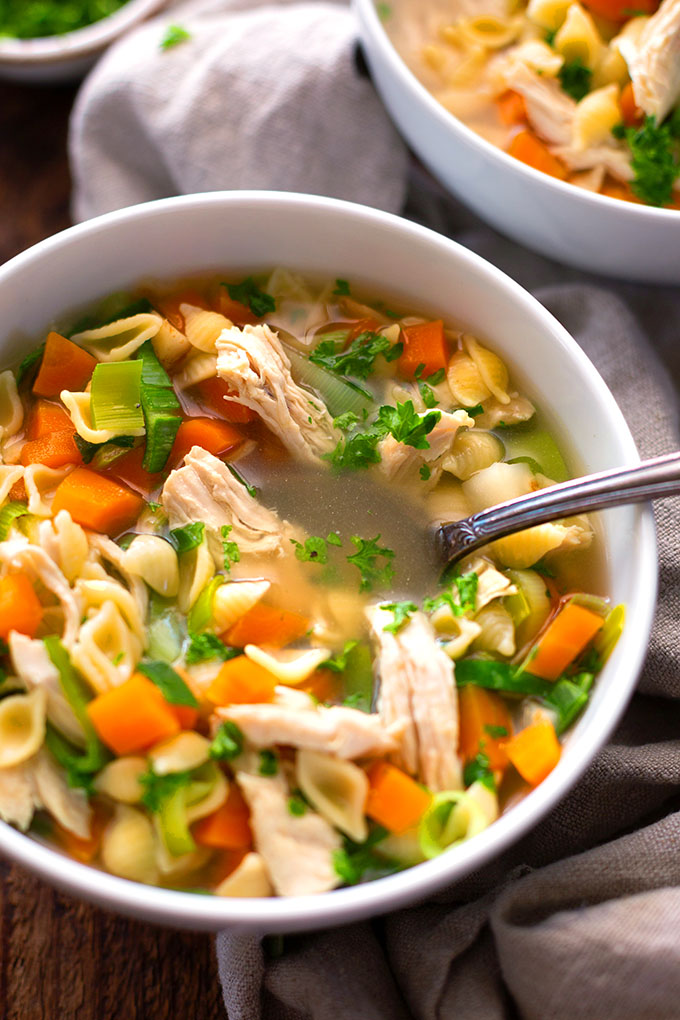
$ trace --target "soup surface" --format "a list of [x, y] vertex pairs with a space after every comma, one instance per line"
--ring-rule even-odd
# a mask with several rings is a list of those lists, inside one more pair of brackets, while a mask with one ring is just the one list
[[584, 516], [540, 526], [500, 541], [441, 576], [432, 550], [434, 526], [568, 476], [559, 448], [530, 400], [515, 390], [506, 365], [484, 342], [445, 323], [360, 294], [346, 279], [320, 284], [278, 268], [268, 277], [200, 280], [109, 297], [78, 322], [63, 322], [18, 367], [0, 374], [0, 663], [0, 817], [72, 855], [126, 879], [231, 897], [318, 893], [383, 875], [435, 856], [479, 832], [551, 771], [560, 758], [562, 736], [587, 703], [591, 684], [620, 632], [622, 614], [597, 593], [592, 528]]
[[442, 105], [485, 139], [534, 168], [588, 190], [630, 201], [676, 209], [680, 207], [680, 77], [676, 58], [680, 41], [680, 3], [676, 0], [646, 0], [634, 10], [622, 0], [529, 0], [528, 4], [506, 0], [398, 0], [382, 7], [386, 29], [409, 67]]

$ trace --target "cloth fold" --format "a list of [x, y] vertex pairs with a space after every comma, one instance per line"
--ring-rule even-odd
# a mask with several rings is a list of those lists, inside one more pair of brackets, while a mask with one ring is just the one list
[[[383, 918], [327, 932], [287, 936], [276, 954], [257, 938], [224, 932], [217, 939], [218, 962], [228, 1020], [578, 1020], [677, 1020], [680, 1016], [680, 652], [677, 635], [680, 612], [680, 499], [656, 504], [660, 559], [660, 593], [653, 635], [638, 690], [616, 731], [573, 790], [526, 837], [477, 872], [423, 902]], [[413, 161], [408, 172], [406, 152], [355, 58], [355, 26], [343, 3], [251, 0], [207, 0], [180, 4], [120, 42], [95, 69], [81, 91], [72, 121], [70, 143], [76, 219], [167, 194], [224, 188], [259, 187], [312, 192], [347, 198], [405, 214], [474, 249], [527, 287], [562, 322], [595, 363], [620, 404], [644, 457], [678, 449], [678, 395], [668, 376], [680, 381], [680, 294], [675, 290], [598, 280], [534, 254], [495, 233], [441, 189]], [[180, 24], [192, 33], [191, 42], [163, 52], [158, 46], [168, 23]]]

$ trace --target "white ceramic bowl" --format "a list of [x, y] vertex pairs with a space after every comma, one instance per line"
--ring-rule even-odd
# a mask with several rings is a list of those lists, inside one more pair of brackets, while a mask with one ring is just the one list
[[[558, 322], [530, 295], [488, 263], [442, 236], [385, 213], [336, 200], [280, 193], [215, 193], [164, 200], [108, 214], [49, 238], [0, 267], [0, 365], [11, 365], [33, 346], [56, 315], [146, 279], [174, 280], [198, 271], [233, 273], [268, 269], [280, 264], [317, 276], [349, 278], [380, 294], [398, 295], [405, 305], [436, 312], [485, 338], [512, 366], [513, 376], [523, 391], [538, 399], [575, 465], [588, 472], [638, 461], [635, 445], [615, 401], [591, 363]], [[656, 547], [651, 513], [647, 508], [629, 507], [608, 511], [601, 522], [609, 594], [627, 605], [627, 627], [598, 681], [586, 712], [569, 735], [561, 762], [544, 782], [490, 828], [455, 850], [404, 872], [368, 884], [313, 897], [249, 900], [221, 899], [142, 886], [86, 867], [0, 823], [0, 850], [61, 888], [110, 908], [171, 925], [215, 930], [225, 926], [258, 931], [292, 931], [343, 923], [403, 906], [469, 873], [530, 829], [574, 784], [611, 731], [630, 697], [646, 650], [655, 601]]]
[[374, 0], [352, 0], [359, 22], [362, 42], [373, 80], [392, 118], [414, 151], [444, 186], [498, 230], [541, 253], [584, 270], [615, 277], [660, 284], [680, 284], [680, 212], [639, 205], [592, 193], [551, 177], [525, 165], [482, 138], [445, 109], [418, 80], [394, 48], [376, 12]]
[[78, 30], [60, 35], [31, 39], [0, 38], [0, 77], [19, 81], [39, 83], [51, 83], [78, 79], [88, 70], [105, 49], [124, 33], [164, 6], [167, 0], [129, 0], [119, 10], [95, 23]]

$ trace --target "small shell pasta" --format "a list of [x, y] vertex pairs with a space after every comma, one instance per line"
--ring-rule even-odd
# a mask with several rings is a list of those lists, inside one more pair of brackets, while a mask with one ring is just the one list
[[294, 686], [302, 683], [310, 677], [324, 660], [328, 659], [329, 655], [328, 649], [318, 648], [298, 651], [268, 652], [255, 645], [249, 644], [243, 649], [248, 658], [273, 674], [280, 684]]
[[578, 3], [572, 3], [568, 8], [565, 19], [554, 38], [554, 46], [557, 52], [561, 54], [567, 63], [579, 60], [587, 67], [592, 70], [598, 62], [604, 49], [604, 44], [591, 15]]
[[22, 831], [26, 831], [31, 823], [35, 809], [35, 786], [33, 778], [33, 762], [27, 762], [19, 765], [0, 769], [0, 819], [6, 823], [15, 825]]
[[91, 811], [86, 793], [81, 789], [75, 789], [69, 786], [64, 771], [47, 751], [41, 750], [35, 761], [33, 775], [38, 801], [62, 827], [82, 839], [87, 839], [90, 834]]
[[271, 586], [271, 582], [267, 580], [260, 581], [241, 581], [227, 582], [218, 588], [214, 595], [212, 610], [216, 628], [220, 632], [224, 632], [254, 606], [267, 592]]
[[156, 775], [164, 775], [175, 772], [194, 770], [209, 761], [210, 742], [200, 734], [193, 731], [188, 730], [158, 744], [149, 750], [148, 755]]
[[74, 523], [68, 511], [62, 510], [50, 521], [43, 521], [39, 526], [39, 543], [48, 553], [55, 562], [69, 582], [73, 583], [82, 572], [89, 555], [89, 547], [86, 535], [80, 525]]
[[32, 464], [24, 469], [23, 477], [27, 496], [28, 510], [33, 515], [43, 517], [50, 517], [52, 497], [58, 485], [71, 471], [71, 467], [59, 468], [50, 468], [40, 464]]
[[269, 897], [273, 895], [274, 891], [265, 862], [262, 856], [255, 852], [249, 852], [243, 859], [234, 871], [216, 887], [215, 894], [219, 896], [244, 898], [263, 897]]
[[214, 572], [214, 562], [205, 539], [195, 548], [182, 554], [179, 559], [179, 572], [180, 578], [177, 598], [179, 607], [181, 612], [187, 614], [213, 576]]
[[501, 603], [496, 600], [490, 603], [476, 614], [475, 623], [482, 629], [472, 644], [472, 650], [479, 651], [495, 652], [505, 657], [511, 657], [515, 652], [515, 631], [514, 624], [509, 612]]
[[32, 757], [41, 747], [45, 737], [47, 694], [43, 688], [39, 687], [27, 694], [13, 694], [0, 701], [0, 769], [17, 765]]
[[140, 802], [143, 790], [139, 778], [148, 771], [148, 764], [146, 759], [140, 756], [125, 756], [109, 762], [95, 777], [94, 785], [98, 793], [105, 795], [118, 802], [131, 805]]
[[613, 127], [620, 122], [621, 116], [619, 101], [619, 87], [615, 84], [611, 84], [590, 93], [577, 104], [572, 127], [572, 139], [574, 147], [580, 151], [606, 143], [610, 139]]
[[23, 406], [18, 394], [14, 373], [10, 370], [0, 372], [0, 439], [6, 439], [16, 434], [22, 426], [24, 417]]
[[126, 879], [152, 884], [157, 882], [159, 874], [156, 858], [156, 840], [152, 823], [141, 811], [127, 805], [117, 804], [114, 816], [107, 826], [102, 837], [101, 855], [104, 866], [110, 873]]
[[447, 368], [447, 381], [453, 397], [456, 402], [465, 407], [473, 407], [482, 402], [491, 396], [491, 391], [484, 382], [477, 366], [471, 357], [463, 351], [457, 351], [452, 355]]
[[483, 382], [493, 396], [503, 404], [507, 404], [511, 401], [507, 390], [509, 382], [509, 376], [507, 368], [502, 360], [493, 352], [482, 346], [477, 339], [469, 334], [465, 334], [462, 339], [465, 350], [475, 364]]
[[479, 635], [482, 629], [478, 623], [465, 617], [453, 618], [448, 630], [453, 636], [443, 644], [443, 650], [453, 660], [460, 658], [469, 648], [472, 643]]
[[151, 339], [155, 354], [166, 370], [169, 369], [188, 353], [191, 348], [191, 344], [184, 334], [183, 334], [164, 317], [156, 335]]
[[224, 804], [229, 792], [229, 784], [227, 778], [221, 770], [216, 768], [214, 782], [208, 794], [201, 800], [187, 806], [186, 813], [187, 820], [190, 824], [214, 812]]
[[144, 621], [135, 598], [129, 591], [111, 577], [105, 579], [83, 579], [76, 581], [75, 590], [86, 612], [90, 609], [102, 606], [108, 602], [113, 603], [121, 613], [127, 624], [134, 633], [143, 647], [145, 640], [145, 630]]
[[73, 342], [88, 349], [100, 362], [115, 362], [127, 359], [148, 340], [156, 336], [163, 322], [162, 317], [154, 312], [143, 312], [126, 318], [117, 320], [101, 327], [74, 334], [71, 338]]
[[355, 841], [362, 842], [366, 839], [368, 831], [364, 812], [368, 789], [368, 780], [365, 772], [355, 764], [322, 753], [306, 750], [299, 750], [296, 762], [296, 776], [299, 787], [318, 813], [335, 827]]
[[167, 598], [175, 598], [179, 589], [179, 570], [177, 554], [169, 542], [156, 535], [140, 535], [136, 536], [124, 554], [124, 563], [126, 570], [141, 577], [149, 587], [159, 594]]
[[217, 377], [217, 355], [195, 352], [185, 360], [180, 371], [174, 377], [174, 382], [178, 389], [186, 389], [210, 378]]
[[532, 490], [533, 476], [529, 466], [523, 463], [511, 464], [499, 461], [476, 473], [462, 483], [462, 488], [470, 506], [471, 513], [476, 513], [486, 507], [493, 506], [518, 496], [524, 495]]
[[181, 303], [180, 312], [184, 318], [185, 327], [184, 332], [186, 337], [192, 346], [208, 354], [214, 354], [216, 350], [216, 342], [221, 333], [232, 326], [231, 321], [222, 314], [185, 303]]
[[500, 49], [518, 38], [522, 30], [523, 18], [504, 18], [489, 14], [482, 14], [463, 19], [457, 24], [461, 38], [470, 44], [482, 46], [488, 49]]
[[504, 451], [501, 441], [491, 433], [474, 429], [459, 432], [455, 438], [450, 452], [441, 462], [442, 469], [462, 480], [466, 480], [477, 471], [481, 470], [502, 459]]
[[562, 25], [567, 15], [567, 11], [574, 0], [529, 0], [527, 14], [530, 20], [549, 31], [555, 31]]
[[78, 639], [70, 651], [72, 662], [94, 690], [101, 693], [122, 683], [130, 677], [141, 655], [141, 642], [130, 630], [114, 602], [106, 601], [98, 611], [81, 626]]
[[493, 547], [494, 556], [505, 566], [519, 569], [531, 567], [546, 555], [563, 547], [572, 547], [579, 544], [586, 545], [591, 541], [592, 532], [581, 525], [570, 525], [560, 522], [535, 526], [494, 542]]

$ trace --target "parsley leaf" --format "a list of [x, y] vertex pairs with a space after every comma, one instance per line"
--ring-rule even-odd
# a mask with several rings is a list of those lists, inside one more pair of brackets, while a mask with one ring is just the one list
[[165, 50], [172, 48], [185, 41], [191, 39], [191, 34], [185, 29], [178, 25], [169, 25], [160, 43], [160, 49]]
[[147, 772], [139, 776], [139, 782], [144, 788], [141, 800], [148, 810], [154, 813], [161, 811], [164, 803], [179, 789], [187, 785], [191, 780], [191, 773], [187, 771], [158, 775], [150, 767]]
[[332, 453], [322, 455], [322, 458], [328, 460], [335, 471], [367, 468], [369, 466], [380, 462], [381, 458], [377, 448], [377, 444], [383, 436], [380, 432], [374, 429], [370, 429], [364, 432], [359, 432], [340, 441]]
[[232, 540], [228, 540], [228, 535], [232, 530], [232, 526], [227, 525], [223, 525], [220, 532], [222, 537], [223, 559], [224, 569], [229, 572], [232, 564], [240, 561], [240, 551], [236, 542]]
[[481, 403], [470, 407], [465, 407], [464, 409], [469, 416], [473, 418], [480, 415], [484, 413], [484, 409]]
[[563, 90], [577, 102], [584, 98], [591, 90], [592, 72], [579, 58], [572, 61], [564, 63], [557, 74]]
[[389, 338], [383, 334], [363, 330], [346, 350], [337, 351], [335, 340], [322, 340], [308, 357], [310, 361], [336, 374], [352, 376], [365, 381], [372, 373], [377, 357], [382, 354], [386, 361], [392, 361], [402, 353], [403, 344], [392, 344]]
[[299, 791], [295, 791], [288, 799], [288, 810], [291, 815], [296, 817], [300, 817], [306, 814], [307, 808], [307, 804]]
[[254, 316], [261, 317], [275, 311], [276, 305], [275, 299], [271, 295], [260, 289], [252, 277], [248, 277], [239, 284], [223, 284], [226, 288], [231, 299], [249, 307]]
[[444, 606], [448, 606], [455, 617], [459, 617], [475, 610], [478, 581], [478, 576], [474, 571], [464, 575], [453, 578], [451, 590], [444, 592], [433, 598], [426, 598], [423, 602], [423, 607], [426, 612], [430, 613]]
[[344, 279], [339, 278], [335, 280], [336, 286], [332, 293], [337, 296], [350, 296], [350, 286], [348, 281]]
[[485, 724], [484, 727], [484, 732], [494, 739], [497, 739], [510, 736], [507, 727], [501, 725]]
[[672, 197], [674, 181], [680, 172], [680, 148], [672, 120], [657, 127], [654, 117], [647, 116], [640, 128], [626, 128], [625, 136], [631, 152], [631, 163], [635, 176], [631, 186], [634, 193], [649, 205], [662, 206], [668, 203]]
[[422, 464], [419, 470], [419, 475], [422, 480], [425, 481], [429, 480], [431, 476], [431, 470], [430, 466], [426, 464]]
[[199, 546], [203, 540], [205, 529], [205, 522], [193, 522], [182, 527], [174, 529], [169, 532], [168, 539], [175, 549], [178, 554], [182, 554], [191, 550]]
[[233, 760], [242, 752], [244, 740], [243, 734], [239, 727], [234, 722], [227, 720], [220, 725], [210, 746], [209, 753], [211, 758], [217, 760]]
[[422, 416], [416, 413], [412, 400], [408, 400], [395, 406], [387, 405], [381, 406], [378, 412], [377, 425], [392, 435], [395, 440], [416, 449], [427, 449], [431, 446], [425, 437], [429, 434], [441, 418], [441, 411], [431, 411]]
[[258, 771], [260, 775], [267, 776], [275, 776], [278, 772], [278, 757], [275, 752], [269, 749], [264, 749], [259, 752], [259, 767]]
[[480, 782], [490, 790], [495, 793], [496, 787], [495, 779], [491, 770], [488, 756], [482, 752], [479, 752], [474, 759], [470, 761], [464, 766], [463, 775], [464, 786], [468, 787], [476, 781]]
[[396, 634], [408, 621], [413, 613], [418, 610], [418, 606], [411, 601], [400, 601], [402, 602], [386, 603], [382, 604], [381, 608], [392, 612], [394, 618], [392, 622], [384, 626], [383, 630]]
[[170, 704], [198, 708], [198, 702], [183, 678], [167, 663], [159, 660], [138, 663], [137, 670], [149, 679], [158, 687], [166, 701]]
[[347, 667], [348, 654], [358, 645], [358, 640], [349, 640], [345, 642], [342, 652], [330, 657], [322, 662], [319, 667], [321, 669], [325, 668], [335, 672], [343, 672]]
[[[351, 542], [355, 545], [357, 552], [348, 556], [346, 561], [359, 569], [361, 576], [359, 591], [372, 590], [375, 586], [386, 587], [390, 584], [395, 572], [391, 562], [395, 555], [394, 551], [386, 547], [381, 547], [377, 544], [381, 536], [379, 533], [375, 538], [367, 540], [355, 535], [351, 537]], [[381, 565], [380, 560], [384, 561]]]
[[344, 841], [344, 847], [333, 852], [333, 865], [336, 872], [346, 885], [355, 885], [364, 880], [373, 879], [393, 873], [399, 869], [399, 863], [377, 855], [374, 848], [388, 835], [387, 830], [380, 826], [376, 826], [363, 843], [357, 843], [345, 836]]
[[294, 539], [290, 539], [291, 544], [295, 545], [295, 555], [298, 560], [302, 562], [311, 562], [325, 565], [328, 561], [327, 541], [319, 536], [311, 536], [305, 540], [304, 545]]
[[340, 536], [337, 532], [330, 532], [326, 538], [326, 542], [330, 545], [338, 547], [342, 547], [342, 540]]
[[241, 654], [241, 650], [227, 645], [216, 635], [208, 631], [200, 633], [189, 632], [189, 643], [185, 653], [185, 662], [190, 665], [215, 659], [226, 661]]
[[334, 427], [339, 429], [344, 432], [348, 432], [358, 424], [360, 417], [351, 411], [347, 411], [335, 418], [333, 422]]

